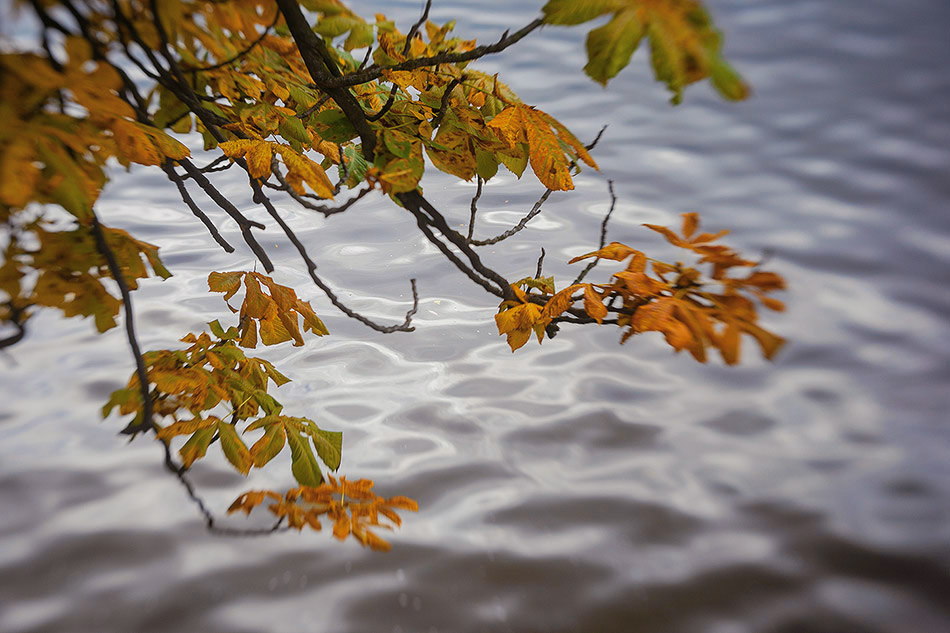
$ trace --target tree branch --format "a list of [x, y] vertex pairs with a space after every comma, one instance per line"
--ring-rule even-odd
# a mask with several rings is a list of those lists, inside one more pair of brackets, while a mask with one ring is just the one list
[[337, 104], [354, 127], [361, 139], [363, 155], [371, 163], [375, 155], [376, 135], [357, 100], [345, 87], [332, 85], [333, 77], [339, 78], [341, 74], [324, 43], [311, 29], [296, 0], [276, 0], [277, 4], [311, 76], [318, 88], [330, 96]]
[[254, 193], [254, 201], [263, 205], [269, 214], [278, 224], [292, 243], [305, 263], [309, 274], [312, 280], [327, 296], [335, 307], [348, 316], [381, 333], [391, 333], [399, 331], [411, 332], [415, 330], [411, 325], [411, 321], [418, 308], [418, 297], [415, 278], [410, 280], [413, 299], [413, 306], [406, 314], [404, 322], [400, 324], [387, 326], [381, 325], [347, 307], [316, 273], [317, 266], [308, 253], [305, 247], [294, 232], [279, 214], [261, 188], [260, 183], [255, 179], [251, 178], [250, 182]]
[[263, 229], [267, 227], [259, 223], [249, 220], [235, 207], [233, 203], [221, 194], [212, 184], [196, 167], [189, 159], [183, 159], [177, 162], [185, 168], [188, 174], [209, 197], [237, 223], [247, 244], [268, 273], [273, 272], [274, 268], [270, 259], [252, 233], [251, 228]]
[[[371, 67], [359, 72], [346, 75], [342, 77], [326, 81], [325, 86], [329, 88], [337, 88], [357, 85], [377, 79], [386, 71], [394, 71], [411, 70], [422, 67], [439, 65], [445, 63], [455, 63], [474, 60], [489, 54], [500, 52], [519, 41], [543, 24], [543, 18], [538, 18], [509, 36], [507, 30], [496, 43], [477, 47], [464, 53], [443, 53], [434, 56], [411, 59], [385, 67]], [[278, 0], [279, 5], [291, 0]]]
[[125, 314], [125, 320], [127, 339], [134, 358], [143, 406], [142, 411], [142, 417], [138, 422], [134, 421], [128, 426], [124, 432], [133, 434], [150, 429], [158, 430], [153, 419], [152, 400], [149, 390], [149, 381], [145, 365], [135, 332], [134, 319], [130, 292], [114, 253], [108, 245], [104, 233], [97, 217], [93, 214], [91, 227], [97, 249], [106, 261], [111, 275], [119, 288]]
[[231, 64], [245, 56], [260, 44], [279, 20], [281, 14], [275, 11], [275, 17], [271, 24], [267, 26], [258, 38], [257, 38], [243, 50], [229, 58], [223, 61], [210, 66], [184, 69], [185, 73], [194, 73], [215, 70]]
[[[606, 243], [607, 229], [608, 222], [614, 210], [617, 199], [613, 187], [613, 181], [608, 179], [608, 188], [611, 199], [610, 207], [601, 224], [601, 230], [599, 246], [598, 250], [603, 249]], [[592, 269], [596, 266], [600, 259], [598, 256], [584, 268], [572, 284], [577, 284], [581, 282]]]

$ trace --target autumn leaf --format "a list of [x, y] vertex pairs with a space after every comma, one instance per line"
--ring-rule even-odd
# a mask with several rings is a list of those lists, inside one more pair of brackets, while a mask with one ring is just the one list
[[614, 16], [608, 23], [589, 32], [587, 40], [588, 62], [584, 69], [590, 77], [604, 85], [629, 63], [632, 55], [644, 37], [648, 39], [651, 49], [651, 60], [656, 78], [665, 83], [673, 94], [673, 104], [681, 102], [683, 88], [689, 84], [708, 77], [722, 96], [730, 100], [743, 100], [749, 95], [749, 89], [742, 79], [722, 57], [722, 35], [714, 26], [702, 3], [695, 0], [550, 0], [542, 9], [545, 22], [551, 24], [571, 25], [583, 23], [610, 12]]
[[598, 324], [602, 323], [603, 318], [607, 316], [608, 310], [604, 304], [601, 296], [594, 288], [591, 284], [585, 284], [584, 289], [584, 307], [588, 315], [596, 320]]
[[520, 143], [526, 143], [529, 149], [529, 159], [532, 169], [540, 181], [549, 189], [562, 191], [574, 189], [570, 173], [571, 157], [566, 154], [562, 144], [588, 165], [597, 169], [597, 165], [590, 156], [582, 143], [562, 125], [549, 115], [533, 107], [518, 103], [508, 106], [488, 123], [489, 127], [494, 128], [499, 137], [507, 143], [509, 147], [514, 148]]
[[317, 486], [324, 480], [309, 444], [309, 440], [297, 432], [288, 429], [287, 436], [287, 442], [291, 449], [292, 463], [292, 471], [295, 479], [304, 486]]
[[542, 307], [533, 303], [523, 303], [514, 307], [504, 308], [494, 316], [500, 335], [506, 335], [508, 344], [513, 352], [523, 346], [530, 338], [532, 332], [536, 333], [539, 343], [543, 340], [545, 324], [542, 319]]
[[218, 434], [224, 454], [230, 463], [240, 472], [245, 475], [249, 472], [250, 468], [254, 461], [250, 453], [245, 445], [238, 435], [233, 425], [223, 421], [219, 421], [217, 425]]
[[572, 264], [585, 259], [593, 257], [597, 257], [603, 259], [622, 261], [635, 254], [643, 254], [637, 250], [618, 242], [612, 242], [601, 249], [572, 258], [568, 263]]

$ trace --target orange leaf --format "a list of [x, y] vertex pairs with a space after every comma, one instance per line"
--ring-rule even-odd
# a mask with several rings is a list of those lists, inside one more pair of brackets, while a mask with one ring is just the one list
[[632, 254], [643, 254], [636, 250], [618, 242], [613, 242], [599, 250], [575, 257], [568, 262], [570, 264], [592, 257], [597, 257], [604, 259], [619, 261], [623, 261]]
[[601, 325], [603, 318], [607, 316], [608, 311], [602, 300], [601, 296], [596, 292], [591, 284], [585, 284], [584, 291], [584, 307], [587, 314], [596, 320]]
[[683, 221], [681, 232], [685, 238], [689, 239], [698, 227], [699, 223], [699, 217], [697, 213], [693, 212], [694, 213], [682, 213]]

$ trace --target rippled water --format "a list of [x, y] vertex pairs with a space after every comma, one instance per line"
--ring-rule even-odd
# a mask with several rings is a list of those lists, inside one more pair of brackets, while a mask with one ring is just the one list
[[[577, 192], [555, 195], [520, 240], [485, 256], [511, 279], [532, 272], [540, 243], [548, 248], [547, 268], [564, 281], [574, 275], [566, 260], [596, 243], [608, 199], [604, 178], [615, 179], [619, 202], [610, 237], [659, 253], [664, 247], [640, 222], [674, 223], [681, 212], [700, 210], [708, 227], [733, 227], [732, 243], [748, 251], [774, 250], [773, 267], [789, 277], [788, 311], [767, 321], [792, 341], [773, 365], [750, 353], [739, 368], [698, 365], [645, 335], [619, 348], [616, 330], [566, 329], [555, 339], [510, 353], [492, 325], [493, 300], [448, 267], [420, 237], [410, 219], [379, 198], [329, 221], [287, 209], [326, 277], [351, 305], [381, 318], [397, 319], [406, 307], [409, 277], [416, 276], [423, 296], [416, 334], [381, 336], [337, 315], [306, 281], [288, 243], [274, 230], [266, 245], [278, 263], [278, 279], [310, 295], [334, 335], [301, 349], [267, 351], [295, 381], [280, 390], [286, 407], [346, 433], [345, 473], [374, 479], [385, 494], [409, 494], [423, 505], [393, 537], [394, 552], [381, 555], [313, 533], [246, 540], [210, 536], [176, 483], [162, 471], [158, 446], [116, 437], [117, 419], [98, 422], [98, 407], [131, 371], [121, 332], [96, 337], [90, 323], [39, 315], [28, 338], [3, 359], [0, 422], [0, 631], [137, 631], [424, 631], [937, 633], [950, 630], [950, 449], [948, 364], [950, 144], [950, 6], [943, 0], [711, 1], [731, 58], [756, 87], [753, 100], [725, 105], [705, 85], [689, 89], [683, 106], [669, 109], [663, 89], [651, 82], [642, 56], [604, 91], [581, 76], [583, 31], [548, 28], [480, 68], [500, 71], [525, 100], [553, 113], [584, 139], [611, 124], [595, 155], [604, 170], [579, 177]], [[137, 170], [119, 177], [101, 204], [105, 220], [161, 245], [174, 279], [145, 285], [136, 301], [143, 345], [162, 348], [221, 313], [220, 299], [204, 292], [206, 272], [251, 266], [249, 253], [221, 254], [159, 175]], [[441, 2], [433, 9], [436, 20], [458, 17], [460, 32], [488, 40], [533, 18], [541, 2]], [[478, 231], [493, 234], [529, 209], [541, 186], [508, 178], [487, 187]], [[249, 484], [218, 460], [194, 468], [195, 479], [218, 512]], [[433, 176], [425, 192], [457, 222], [465, 222], [472, 186]], [[274, 466], [250, 482], [254, 486], [288, 486], [288, 469]], [[409, 24], [420, 3], [387, 1], [388, 15]], [[367, 0], [353, 6], [370, 15], [378, 4]], [[251, 207], [237, 181], [230, 191]]]

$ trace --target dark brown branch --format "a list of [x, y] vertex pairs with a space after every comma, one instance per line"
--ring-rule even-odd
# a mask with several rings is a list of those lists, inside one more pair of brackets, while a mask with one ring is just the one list
[[411, 46], [412, 39], [413, 39], [423, 24], [427, 21], [431, 7], [432, 0], [427, 0], [423, 11], [419, 19], [413, 25], [407, 35], [402, 53], [404, 57], [409, 53]]
[[[393, 65], [382, 67], [371, 67], [358, 73], [352, 73], [336, 79], [331, 79], [325, 82], [325, 86], [329, 88], [337, 88], [362, 84], [380, 78], [384, 71], [394, 71], [413, 70], [421, 67], [434, 66], [445, 63], [455, 63], [474, 60], [489, 54], [500, 52], [519, 41], [543, 24], [543, 18], [538, 18], [509, 36], [507, 30], [496, 43], [477, 47], [464, 53], [443, 53], [433, 56], [410, 59]], [[278, 0], [279, 4], [290, 0]], [[319, 86], [320, 82], [314, 77]]]
[[494, 270], [484, 265], [477, 254], [465, 238], [450, 227], [443, 216], [422, 195], [417, 189], [407, 192], [396, 194], [397, 198], [409, 212], [422, 212], [428, 215], [430, 225], [437, 229], [467, 257], [473, 270], [498, 286], [498, 291], [491, 292], [508, 300], [514, 297], [508, 281]]
[[11, 300], [5, 304], [9, 312], [9, 317], [8, 322], [12, 324], [17, 331], [13, 334], [3, 339], [0, 339], [0, 349], [4, 349], [17, 343], [25, 337], [26, 332], [25, 325], [25, 309], [15, 305], [11, 296]]
[[267, 227], [259, 223], [249, 220], [235, 207], [233, 203], [220, 193], [204, 175], [197, 168], [193, 163], [186, 159], [182, 159], [178, 163], [183, 166], [188, 174], [208, 196], [238, 224], [245, 241], [269, 274], [274, 270], [273, 264], [268, 256], [252, 233], [251, 228], [263, 229]]
[[91, 226], [97, 249], [106, 261], [111, 275], [119, 288], [124, 310], [127, 339], [134, 358], [142, 402], [142, 418], [137, 421], [133, 420], [124, 432], [133, 434], [151, 429], [157, 430], [153, 417], [152, 399], [149, 390], [149, 379], [135, 331], [133, 311], [130, 291], [114, 253], [108, 245], [104, 233], [97, 217], [93, 214]]
[[167, 160], [161, 165], [168, 178], [173, 181], [176, 185], [183, 201], [197, 218], [204, 224], [214, 239], [227, 253], [234, 253], [235, 248], [221, 236], [217, 228], [210, 219], [197, 205], [187, 190], [183, 178], [175, 172], [172, 161]]
[[413, 304], [411, 309], [407, 311], [404, 322], [400, 324], [387, 326], [381, 325], [347, 307], [321, 278], [316, 274], [317, 266], [308, 253], [305, 247], [290, 227], [283, 219], [263, 191], [258, 181], [252, 178], [250, 182], [254, 193], [254, 201], [263, 205], [269, 214], [278, 224], [291, 242], [306, 265], [308, 273], [312, 280], [326, 295], [334, 306], [348, 316], [381, 333], [391, 333], [399, 331], [409, 332], [415, 329], [410, 323], [418, 308], [418, 296], [415, 279], [410, 279], [413, 298]]
[[467, 78], [463, 75], [462, 77], [453, 79], [446, 87], [440, 101], [440, 106], [433, 119], [431, 124], [434, 129], [439, 127], [448, 109], [448, 101], [453, 90]]
[[466, 238], [467, 241], [471, 242], [473, 235], [477, 210], [477, 204], [482, 194], [483, 182], [484, 182], [481, 176], [477, 176], [477, 188], [476, 193], [471, 201], [470, 208], [470, 219], [468, 231]]
[[373, 114], [366, 114], [366, 119], [371, 122], [379, 121], [391, 108], [394, 104], [396, 95], [399, 87], [394, 83], [391, 88], [390, 92], [386, 101], [379, 111]]
[[355, 97], [345, 87], [330, 85], [333, 77], [340, 78], [340, 72], [328, 51], [325, 42], [312, 31], [296, 0], [276, 0], [279, 8], [311, 76], [317, 87], [333, 99], [356, 130], [361, 140], [363, 154], [370, 163], [375, 157], [376, 134]]
[[425, 214], [418, 210], [408, 209], [416, 219], [419, 228], [427, 239], [452, 263], [465, 275], [475, 283], [483, 288], [490, 293], [500, 297], [502, 296], [498, 290], [469, 267], [454, 253], [449, 248], [445, 243], [438, 239], [429, 227], [429, 221]]
[[542, 271], [543, 263], [546, 253], [544, 248], [542, 246], [540, 255], [537, 264], [535, 279], [540, 279], [542, 276]]
[[529, 212], [515, 226], [501, 234], [489, 239], [481, 240], [471, 239], [470, 243], [475, 246], [482, 246], [495, 244], [515, 234], [524, 229], [528, 222], [540, 213], [543, 204], [554, 191], [550, 189], [546, 189], [545, 191]]
[[295, 115], [298, 119], [304, 119], [309, 116], [316, 111], [321, 107], [330, 99], [329, 95], [325, 95], [312, 106], [303, 112]]
[[[610, 207], [601, 224], [601, 230], [599, 246], [598, 250], [602, 249], [606, 246], [607, 228], [608, 222], [615, 207], [617, 199], [613, 187], [613, 181], [608, 179], [608, 188], [611, 199]], [[586, 276], [596, 266], [601, 258], [597, 257], [585, 267], [573, 282], [575, 284], [580, 283]]]

